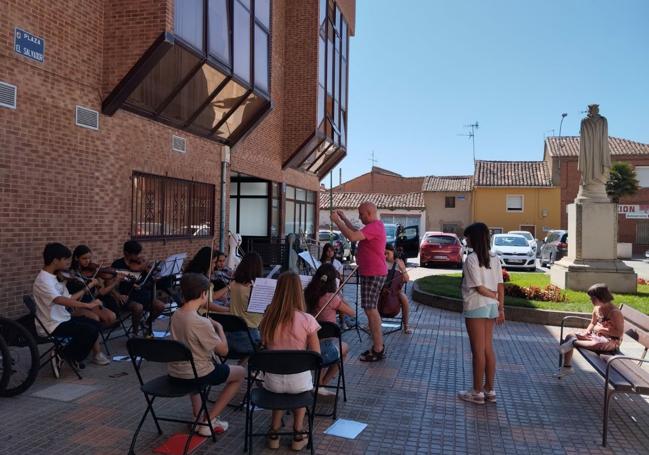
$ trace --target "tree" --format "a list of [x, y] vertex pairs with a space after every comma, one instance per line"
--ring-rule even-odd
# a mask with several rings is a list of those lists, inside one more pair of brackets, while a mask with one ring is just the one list
[[606, 185], [606, 190], [613, 202], [618, 203], [622, 197], [634, 195], [639, 189], [639, 184], [634, 167], [629, 162], [614, 162], [611, 168], [609, 180]]

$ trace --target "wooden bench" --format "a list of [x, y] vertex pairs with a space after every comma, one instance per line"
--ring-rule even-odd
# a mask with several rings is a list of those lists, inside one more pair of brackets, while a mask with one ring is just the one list
[[[644, 350], [642, 356], [638, 358], [625, 355], [619, 351], [607, 353], [599, 353], [580, 348], [575, 348], [605, 380], [604, 387], [604, 404], [602, 445], [606, 446], [607, 440], [608, 418], [610, 401], [612, 396], [617, 393], [631, 393], [643, 395], [649, 395], [649, 371], [642, 368], [642, 363], [649, 363], [645, 358], [649, 348], [649, 316], [644, 314], [629, 306], [621, 305], [621, 310], [625, 320], [625, 334], [643, 346]], [[574, 316], [568, 316], [563, 319], [561, 326], [560, 343], [563, 339], [564, 321], [571, 319], [581, 319], [589, 321], [591, 319]], [[562, 360], [560, 355], [560, 365]]]

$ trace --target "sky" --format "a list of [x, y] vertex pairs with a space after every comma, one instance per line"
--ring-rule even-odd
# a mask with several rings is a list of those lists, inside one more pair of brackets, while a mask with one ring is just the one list
[[[649, 0], [635, 0], [357, 0], [355, 35], [350, 42], [350, 69], [348, 155], [333, 172], [334, 185], [339, 183], [339, 167], [343, 182], [370, 170], [372, 151], [379, 166], [407, 176], [472, 174], [472, 145], [464, 125], [479, 122], [475, 137], [476, 158], [495, 160], [542, 160], [544, 136], [558, 135], [562, 112], [568, 114], [563, 123], [561, 135], [578, 135], [580, 122], [589, 103], [599, 104], [601, 114], [608, 118], [609, 134], [649, 144]], [[322, 182], [329, 186], [329, 175]]]

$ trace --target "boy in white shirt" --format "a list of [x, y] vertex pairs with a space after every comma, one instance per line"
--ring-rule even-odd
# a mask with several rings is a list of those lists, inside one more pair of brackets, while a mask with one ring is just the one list
[[[86, 289], [70, 295], [64, 283], [58, 280], [57, 273], [70, 267], [71, 250], [59, 243], [48, 243], [43, 252], [44, 266], [35, 279], [33, 286], [33, 294], [36, 304], [36, 315], [49, 333], [57, 337], [65, 337], [69, 340], [62, 354], [71, 362], [82, 362], [92, 350], [93, 352], [92, 362], [101, 365], [108, 365], [110, 361], [101, 351], [98, 339], [99, 331], [99, 323], [83, 317], [72, 317], [68, 309], [83, 308], [93, 309], [102, 305], [97, 299], [87, 304], [79, 301]], [[44, 331], [37, 322], [37, 330], [41, 335], [45, 335]], [[97, 282], [93, 280], [88, 283], [88, 287], [93, 287]]]

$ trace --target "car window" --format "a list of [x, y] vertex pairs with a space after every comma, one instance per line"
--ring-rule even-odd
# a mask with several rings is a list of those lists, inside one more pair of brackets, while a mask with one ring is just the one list
[[319, 236], [319, 240], [322, 241], [328, 241], [330, 238], [330, 234], [326, 232], [324, 233], [320, 233]]
[[426, 241], [430, 244], [451, 245], [456, 243], [456, 239], [454, 237], [448, 236], [436, 235], [438, 236], [430, 236], [426, 237]]
[[547, 241], [549, 243], [550, 243], [558, 239], [558, 234], [556, 233], [552, 233], [548, 236]]
[[562, 243], [566, 243], [567, 241], [567, 235], [569, 234], [565, 233], [562, 237], [561, 240]]
[[507, 236], [496, 236], [494, 242], [496, 246], [529, 246], [528, 242], [525, 238], [521, 237]]
[[386, 225], [385, 228], [386, 233], [386, 237], [390, 239], [394, 239], [396, 235], [396, 226], [394, 225]]

